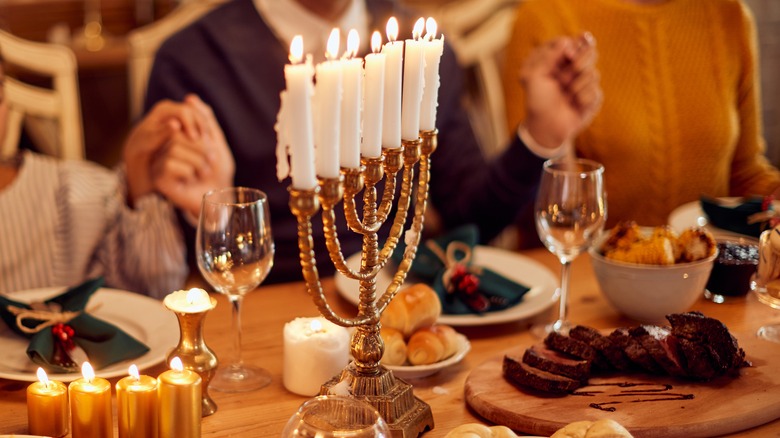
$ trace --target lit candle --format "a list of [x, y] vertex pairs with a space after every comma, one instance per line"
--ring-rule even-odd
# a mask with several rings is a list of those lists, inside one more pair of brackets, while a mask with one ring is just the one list
[[73, 438], [94, 438], [113, 437], [111, 390], [111, 386], [108, 380], [95, 376], [94, 370], [88, 361], [82, 365], [82, 377], [70, 383], [68, 389], [71, 413], [71, 430]]
[[382, 137], [382, 146], [386, 148], [397, 148], [401, 146], [401, 101], [403, 70], [403, 42], [396, 40], [398, 36], [398, 21], [392, 16], [387, 23], [387, 32], [388, 42], [383, 46], [382, 53], [386, 55], [385, 68], [385, 76], [383, 102]]
[[38, 368], [37, 373], [39, 381], [28, 386], [27, 393], [28, 428], [30, 434], [55, 437], [64, 437], [68, 432], [68, 407], [67, 388], [62, 382], [49, 380], [43, 368]]
[[[301, 36], [295, 36], [291, 43], [289, 59], [292, 63], [285, 66], [284, 72], [286, 83], [286, 89], [280, 94], [281, 106], [277, 121], [277, 176], [280, 181], [291, 174], [292, 178], [292, 186], [297, 189], [306, 190], [313, 189], [316, 185], [314, 162], [313, 129], [311, 110], [311, 101], [313, 93], [313, 78], [314, 72], [309, 56], [303, 63], [303, 41]], [[291, 169], [287, 164], [288, 154], [291, 158]]]
[[334, 27], [327, 42], [326, 61], [316, 65], [316, 83], [314, 96], [315, 114], [314, 118], [316, 163], [317, 175], [324, 178], [334, 178], [339, 176], [339, 153], [343, 63], [337, 59], [339, 50], [340, 42], [339, 30]]
[[438, 103], [439, 78], [439, 69], [440, 61], [443, 51], [443, 36], [436, 40], [437, 25], [435, 19], [428, 17], [426, 24], [426, 34], [423, 40], [425, 64], [424, 71], [424, 85], [422, 97], [420, 120], [420, 129], [424, 131], [430, 131], [435, 129], [436, 115]]
[[385, 80], [385, 66], [386, 54], [378, 53], [381, 49], [381, 36], [379, 32], [375, 31], [371, 39], [372, 54], [365, 56], [365, 75], [363, 109], [362, 136], [361, 154], [366, 157], [379, 157], [381, 153], [382, 137], [382, 121]]
[[119, 438], [156, 438], [158, 434], [157, 380], [151, 376], [140, 375], [137, 366], [134, 364], [129, 367], [129, 375], [117, 382], [116, 387], [118, 430]]
[[349, 363], [349, 345], [350, 335], [346, 328], [334, 324], [321, 317], [315, 318], [297, 318], [285, 324], [284, 331], [283, 376], [283, 383], [286, 389], [296, 394], [309, 396], [318, 395], [321, 385], [339, 373]]
[[343, 61], [343, 96], [341, 108], [341, 135], [340, 166], [346, 168], [358, 168], [360, 163], [361, 116], [360, 109], [362, 98], [363, 70], [363, 58], [356, 57], [359, 47], [359, 36], [357, 30], [353, 29], [348, 33], [347, 50]]
[[417, 140], [419, 137], [420, 119], [420, 109], [424, 79], [423, 75], [424, 63], [424, 54], [422, 41], [419, 40], [424, 27], [424, 19], [420, 18], [415, 24], [413, 34], [413, 39], [407, 39], [405, 43], [403, 81], [403, 90], [401, 118], [401, 137], [405, 140]]
[[198, 288], [191, 288], [193, 289], [175, 291], [165, 297], [162, 303], [171, 311], [183, 313], [199, 313], [208, 311], [212, 309], [216, 306], [216, 300], [208, 295], [205, 290]]
[[178, 357], [174, 357], [170, 364], [171, 369], [162, 373], [158, 377], [159, 431], [159, 438], [200, 438], [201, 426], [201, 403], [202, 379], [196, 372], [184, 369], [181, 361]]

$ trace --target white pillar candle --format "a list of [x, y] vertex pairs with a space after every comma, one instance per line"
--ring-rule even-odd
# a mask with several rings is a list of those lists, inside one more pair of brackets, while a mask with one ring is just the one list
[[[314, 70], [309, 56], [303, 63], [303, 44], [302, 37], [296, 36], [291, 42], [290, 57], [291, 64], [285, 66], [284, 72], [286, 83], [286, 90], [281, 93], [281, 106], [277, 121], [277, 175], [280, 180], [284, 179], [288, 174], [292, 174], [292, 186], [297, 189], [307, 190], [312, 189], [316, 186], [314, 165], [313, 130], [311, 111], [311, 101], [313, 93], [313, 85], [312, 81]], [[288, 154], [291, 158], [291, 170], [287, 165]]]
[[386, 55], [385, 68], [385, 76], [383, 100], [382, 146], [386, 148], [398, 148], [401, 144], [401, 102], [403, 67], [403, 42], [396, 40], [398, 36], [398, 24], [395, 17], [391, 17], [387, 25], [387, 32], [388, 42], [383, 46], [382, 53]]
[[339, 148], [340, 136], [343, 62], [337, 59], [340, 42], [339, 29], [333, 29], [328, 40], [326, 56], [328, 60], [316, 66], [316, 82], [314, 98], [316, 108], [314, 117], [316, 164], [316, 172], [318, 176], [325, 178], [334, 178], [339, 176]]
[[365, 75], [364, 88], [362, 134], [361, 154], [366, 157], [376, 158], [381, 155], [382, 135], [382, 122], [385, 79], [385, 64], [386, 54], [378, 53], [381, 49], [381, 36], [379, 32], [375, 31], [371, 39], [372, 54], [365, 56]]
[[346, 57], [343, 61], [343, 96], [341, 108], [341, 134], [340, 167], [358, 169], [360, 162], [361, 115], [360, 108], [362, 100], [363, 70], [363, 59], [356, 57], [359, 47], [359, 37], [356, 29], [351, 29], [348, 35]]
[[419, 139], [420, 119], [420, 109], [424, 80], [423, 76], [424, 58], [423, 43], [419, 39], [422, 34], [425, 19], [419, 18], [414, 27], [413, 39], [407, 39], [405, 43], [403, 77], [403, 89], [401, 119], [401, 137], [405, 140], [415, 140]]
[[285, 324], [284, 331], [283, 376], [283, 384], [287, 390], [300, 395], [311, 396], [319, 394], [321, 385], [340, 373], [349, 361], [349, 352], [350, 336], [347, 329], [334, 324], [322, 317], [314, 318], [297, 318]]
[[440, 61], [443, 51], [443, 37], [436, 40], [437, 25], [434, 19], [429, 17], [426, 23], [426, 35], [423, 40], [425, 64], [424, 71], [424, 85], [422, 99], [420, 118], [420, 130], [429, 131], [435, 129], [436, 117], [438, 102], [439, 78], [439, 69]]

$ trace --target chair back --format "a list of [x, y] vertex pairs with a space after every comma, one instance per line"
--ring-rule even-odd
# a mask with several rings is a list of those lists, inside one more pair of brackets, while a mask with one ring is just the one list
[[128, 34], [129, 52], [128, 66], [130, 115], [131, 120], [137, 119], [142, 112], [149, 77], [156, 53], [159, 47], [168, 37], [197, 19], [226, 0], [191, 0], [181, 4], [161, 19], [132, 31]]
[[[0, 30], [0, 50], [7, 66], [5, 88], [5, 93], [9, 108], [8, 123], [5, 141], [0, 146], [0, 156], [7, 157], [16, 153], [23, 125], [27, 127], [29, 133], [35, 145], [42, 153], [66, 159], [85, 159], [82, 118], [77, 73], [77, 60], [72, 50], [65, 46], [26, 40]], [[48, 88], [25, 82], [21, 75], [14, 77], [12, 73], [18, 69], [51, 79], [52, 87]]]
[[446, 4], [439, 10], [437, 15], [446, 38], [452, 46], [461, 65], [468, 70], [470, 80], [468, 102], [469, 115], [475, 132], [485, 153], [491, 155], [503, 150], [509, 138], [506, 117], [501, 75], [504, 49], [510, 39], [515, 15], [515, 10], [521, 0], [457, 0]]

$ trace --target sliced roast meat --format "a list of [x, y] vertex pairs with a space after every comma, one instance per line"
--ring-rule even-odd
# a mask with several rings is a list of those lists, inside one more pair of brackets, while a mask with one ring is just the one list
[[589, 376], [591, 367], [591, 363], [587, 360], [581, 359], [549, 349], [544, 344], [539, 343], [525, 350], [522, 360], [522, 362], [540, 370], [582, 381], [587, 380]]
[[663, 373], [663, 369], [653, 358], [647, 350], [643, 347], [639, 341], [630, 335], [629, 328], [619, 328], [610, 333], [609, 337], [612, 342], [621, 347], [630, 361], [636, 365], [637, 369], [643, 371], [655, 374], [659, 374]]
[[503, 370], [504, 376], [512, 382], [519, 385], [550, 393], [569, 393], [581, 386], [581, 381], [541, 370], [522, 362], [516, 358], [505, 354], [503, 362]]
[[578, 325], [570, 329], [569, 336], [586, 343], [596, 350], [596, 356], [593, 363], [594, 368], [607, 371], [612, 370], [616, 370], [625, 371], [631, 369], [631, 363], [621, 348], [613, 343], [608, 337], [603, 335], [594, 328]]
[[596, 355], [595, 350], [588, 344], [568, 336], [563, 335], [556, 332], [550, 332], [544, 340], [545, 345], [550, 349], [583, 359], [589, 361], [593, 361]]
[[710, 354], [715, 371], [721, 374], [749, 365], [745, 358], [745, 353], [738, 345], [737, 341], [724, 324], [716, 319], [707, 317], [699, 312], [686, 312], [688, 313], [666, 315], [671, 325], [672, 334], [678, 337], [687, 339], [704, 347]]
[[681, 337], [676, 337], [687, 374], [689, 378], [700, 380], [709, 380], [716, 377], [720, 374], [715, 367], [708, 351], [704, 346]]
[[629, 330], [630, 335], [637, 340], [659, 366], [669, 375], [680, 377], [685, 377], [687, 373], [683, 367], [676, 337], [672, 335], [668, 328], [651, 325], [640, 325]]

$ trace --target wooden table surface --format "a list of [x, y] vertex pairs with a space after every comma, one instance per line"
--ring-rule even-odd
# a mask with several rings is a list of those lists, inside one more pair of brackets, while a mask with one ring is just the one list
[[[302, 282], [262, 287], [246, 296], [244, 311], [244, 361], [267, 368], [274, 378], [271, 385], [259, 391], [235, 394], [210, 391], [219, 408], [215, 414], [202, 420], [203, 437], [277, 437], [288, 419], [307, 398], [289, 393], [282, 385], [282, 363], [283, 325], [298, 316], [314, 316], [319, 313], [305, 291]], [[527, 329], [532, 320], [489, 326], [456, 328], [470, 338], [472, 349], [462, 362], [427, 378], [409, 381], [415, 386], [415, 395], [431, 405], [436, 426], [425, 437], [441, 437], [458, 425], [470, 422], [484, 422], [465, 404], [463, 388], [470, 370], [518, 345], [528, 345], [535, 341]], [[603, 329], [637, 323], [620, 316], [601, 296], [587, 254], [573, 262], [570, 317], [573, 322]], [[751, 295], [735, 304], [714, 304], [701, 299], [692, 308], [723, 321], [734, 332], [753, 331], [765, 322], [780, 321], [780, 312], [761, 304]], [[27, 433], [25, 394], [26, 383], [0, 379], [0, 434]], [[224, 297], [218, 296], [219, 305], [207, 316], [205, 328], [207, 344], [221, 356], [230, 355], [232, 343], [230, 332], [230, 308]], [[331, 278], [322, 282], [332, 306], [344, 316], [352, 316], [357, 309], [338, 295]], [[740, 433], [739, 437], [780, 437], [780, 419], [768, 424]], [[559, 268], [557, 260], [543, 248], [522, 253], [548, 266], [558, 276]], [[164, 369], [160, 365], [144, 372], [155, 376]], [[550, 312], [537, 316], [537, 320], [552, 318], [552, 306]], [[766, 348], [780, 348], [777, 344], [766, 343]]]

